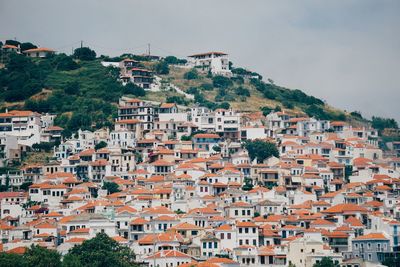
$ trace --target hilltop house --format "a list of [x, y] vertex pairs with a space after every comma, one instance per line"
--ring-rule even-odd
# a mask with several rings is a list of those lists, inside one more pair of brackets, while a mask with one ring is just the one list
[[189, 65], [206, 71], [210, 71], [211, 73], [216, 75], [231, 76], [231, 72], [229, 68], [229, 61], [228, 54], [220, 52], [209, 52], [205, 53], [195, 54], [189, 56]]

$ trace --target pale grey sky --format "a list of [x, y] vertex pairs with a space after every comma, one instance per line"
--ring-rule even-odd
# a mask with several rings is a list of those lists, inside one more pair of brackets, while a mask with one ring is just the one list
[[228, 52], [235, 66], [246, 67], [274, 80], [277, 84], [299, 89], [325, 100], [331, 105], [351, 111], [358, 110], [367, 116], [376, 115], [393, 117], [400, 121], [399, 103], [400, 65], [400, 0], [305, 0], [299, 1], [205, 0], [200, 1], [184, 0], [73, 0], [64, 1], [52, 0], [0, 0], [0, 40], [16, 37], [19, 41], [28, 41], [64, 52], [69, 52], [82, 40], [99, 54], [119, 55], [124, 52], [139, 53], [145, 52], [147, 43], [151, 43], [152, 53], [162, 55], [173, 54], [182, 57], [192, 53], [215, 50]]

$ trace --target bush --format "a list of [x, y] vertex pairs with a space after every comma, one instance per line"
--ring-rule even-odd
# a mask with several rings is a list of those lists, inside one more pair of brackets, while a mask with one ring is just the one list
[[155, 70], [155, 72], [158, 74], [165, 75], [169, 74], [169, 68], [168, 64], [164, 61], [160, 61], [157, 65], [156, 63]]
[[293, 103], [292, 103], [288, 101], [283, 101], [282, 104], [285, 108], [291, 109], [295, 108], [294, 107]]
[[141, 87], [135, 84], [131, 83], [127, 83], [124, 88], [124, 94], [131, 94], [136, 96], [141, 97], [146, 95], [146, 91]]
[[350, 113], [351, 116], [358, 119], [363, 119], [361, 112], [357, 111], [354, 111]]
[[310, 106], [306, 108], [305, 112], [306, 112], [308, 116], [317, 118], [318, 119], [327, 120], [325, 119], [330, 119], [329, 117], [322, 108], [316, 105], [310, 105]]
[[64, 92], [67, 94], [71, 95], [75, 95], [79, 94], [80, 86], [78, 82], [76, 81], [71, 82], [67, 83], [65, 87], [64, 88]]
[[179, 96], [170, 96], [166, 98], [166, 102], [169, 103], [175, 103], [181, 105], [187, 105], [187, 101], [183, 98], [185, 97]]
[[260, 108], [263, 114], [263, 116], [268, 116], [266, 115], [270, 114], [273, 109], [269, 107], [265, 107], [267, 106], [263, 107]]
[[213, 86], [217, 88], [227, 88], [233, 85], [232, 81], [228, 78], [223, 76], [217, 75], [218, 76], [214, 76], [212, 80], [213, 80]]
[[64, 54], [58, 54], [60, 55], [56, 55], [52, 60], [52, 64], [54, 65], [55, 69], [63, 71], [68, 71], [77, 69], [80, 67], [71, 57]]
[[213, 85], [208, 83], [203, 83], [201, 86], [202, 89], [206, 91], [210, 91], [213, 90]]
[[191, 87], [189, 88], [188, 88], [186, 92], [190, 94], [193, 94], [194, 95], [198, 93], [200, 91], [195, 87]]
[[241, 86], [237, 88], [236, 87], [235, 91], [237, 95], [242, 96], [250, 97], [250, 91], [248, 89]]
[[187, 62], [187, 60], [185, 59], [179, 59], [174, 56], [168, 56], [163, 60], [168, 64], [186, 64]]
[[229, 109], [230, 108], [230, 104], [228, 102], [224, 102], [222, 103], [217, 107], [220, 108], [225, 109]]
[[190, 80], [198, 79], [198, 73], [196, 69], [193, 69], [185, 73], [183, 77], [185, 78], [183, 79]]

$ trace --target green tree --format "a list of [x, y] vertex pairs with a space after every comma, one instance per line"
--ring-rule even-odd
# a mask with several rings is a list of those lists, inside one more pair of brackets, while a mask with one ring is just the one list
[[68, 82], [64, 88], [64, 92], [69, 95], [75, 95], [79, 94], [80, 89], [80, 85], [78, 81], [71, 81], [73, 82]]
[[[88, 240], [84, 241], [81, 245], [77, 245], [70, 249], [70, 250], [66, 256], [69, 265], [64, 265], [70, 267], [74, 266], [95, 267], [112, 266], [119, 267], [139, 266], [135, 264], [135, 255], [128, 247], [121, 245], [117, 242], [109, 237], [104, 233], [98, 233], [95, 238]], [[81, 265], [77, 265], [79, 261]]]
[[26, 262], [28, 267], [56, 267], [61, 266], [61, 256], [57, 251], [44, 248], [37, 245], [33, 245], [28, 249], [27, 249], [23, 256]]
[[252, 190], [254, 186], [253, 187], [252, 179], [248, 177], [245, 177], [244, 180], [244, 184], [242, 188], [243, 189], [241, 190], [248, 191]]
[[266, 107], [261, 107], [260, 109], [262, 112], [264, 117], [265, 116], [266, 116], [271, 113], [272, 110], [273, 112], [273, 109], [269, 107], [265, 106]]
[[230, 104], [227, 102], [221, 102], [223, 103], [219, 104], [218, 108], [226, 109], [226, 110], [230, 108]]
[[25, 42], [20, 44], [20, 48], [22, 52], [27, 50], [37, 48], [37, 46], [29, 42]]
[[13, 254], [4, 252], [1, 252], [0, 255], [0, 266], [9, 267], [26, 267], [28, 266], [25, 260], [22, 255], [17, 254]]
[[227, 88], [233, 85], [232, 81], [228, 78], [224, 76], [218, 75], [212, 78], [213, 84], [214, 87], [221, 88]]
[[68, 56], [65, 54], [57, 54], [52, 60], [52, 64], [55, 68], [55, 69], [63, 71], [68, 71], [77, 69], [80, 67], [79, 64], [74, 61], [72, 57]]
[[209, 83], [204, 83], [199, 87], [202, 89], [206, 91], [210, 91], [213, 90], [213, 85]]
[[336, 265], [330, 257], [323, 257], [321, 261], [317, 263], [314, 264], [313, 267], [337, 267], [338, 265], [337, 263]]
[[101, 141], [95, 145], [95, 150], [97, 150], [107, 147], [107, 143], [105, 141]]
[[390, 267], [396, 267], [400, 266], [400, 257], [388, 257], [381, 263], [384, 265]]
[[183, 135], [181, 137], [181, 141], [191, 141], [192, 137], [191, 136]]
[[237, 88], [236, 87], [235, 91], [237, 95], [242, 96], [250, 97], [250, 91], [246, 88], [241, 86]]
[[187, 60], [185, 59], [178, 59], [177, 57], [173, 56], [168, 56], [163, 60], [168, 64], [183, 64], [187, 63]]
[[29, 186], [33, 185], [32, 184], [32, 182], [28, 181], [29, 182], [25, 182], [21, 184], [20, 189], [26, 191], [30, 190], [29, 189]]
[[103, 187], [102, 185], [102, 189], [103, 189], [107, 190], [108, 194], [111, 194], [122, 191], [119, 188], [118, 184], [117, 184], [114, 182], [104, 182]]
[[218, 145], [214, 145], [212, 148], [214, 151], [218, 153], [221, 152], [221, 147]]
[[146, 91], [141, 87], [135, 84], [131, 83], [127, 83], [124, 88], [124, 94], [131, 94], [135, 96], [141, 97], [146, 95]]
[[168, 96], [166, 99], [166, 103], [174, 103], [182, 105], [186, 105], [187, 103], [187, 101], [181, 96]]
[[96, 59], [96, 52], [88, 47], [82, 47], [74, 50], [74, 52], [73, 57], [77, 59], [88, 61]]
[[183, 77], [185, 78], [183, 79], [189, 80], [193, 80], [197, 79], [199, 75], [198, 74], [197, 70], [195, 69], [193, 69], [185, 73]]
[[169, 68], [168, 64], [164, 61], [160, 61], [157, 65], [156, 63], [155, 70], [155, 72], [159, 74], [165, 75], [169, 74]]
[[398, 128], [398, 124], [396, 120], [389, 118], [385, 118], [373, 116], [372, 119], [372, 127], [375, 129], [380, 130], [380, 131], [385, 129], [386, 128]]
[[261, 140], [247, 140], [244, 144], [245, 147], [248, 152], [251, 159], [252, 160], [256, 159], [260, 163], [272, 156], [279, 157], [279, 152], [275, 144], [270, 142], [266, 142]]
[[12, 45], [17, 46], [21, 44], [21, 43], [15, 40], [6, 40], [5, 43], [7, 45]]

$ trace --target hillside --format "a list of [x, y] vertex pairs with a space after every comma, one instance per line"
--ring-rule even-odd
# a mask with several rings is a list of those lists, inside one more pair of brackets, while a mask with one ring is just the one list
[[[120, 97], [124, 95], [139, 97], [152, 101], [165, 102], [176, 102], [182, 105], [193, 105], [197, 103], [213, 109], [221, 107], [238, 109], [244, 112], [262, 111], [266, 114], [273, 110], [287, 110], [302, 116], [307, 115], [322, 119], [347, 121], [358, 125], [368, 123], [359, 112], [348, 113], [330, 106], [319, 99], [308, 95], [297, 89], [293, 90], [276, 85], [272, 80], [264, 81], [259, 74], [237, 67], [231, 66], [234, 77], [213, 76], [200, 69], [191, 69], [182, 64], [183, 60], [170, 56], [160, 61], [155, 61], [142, 57], [126, 54], [113, 59], [103, 56], [96, 59], [94, 51], [87, 48], [89, 55], [77, 55], [69, 56], [62, 54], [40, 59], [29, 58], [23, 55], [11, 54], [6, 57], [5, 67], [0, 69], [0, 106], [2, 110], [9, 109], [28, 109], [33, 111], [54, 113], [59, 115], [54, 123], [66, 129], [64, 133], [67, 136], [78, 129], [92, 129], [111, 126], [116, 115], [116, 105]], [[102, 66], [101, 61], [119, 61], [125, 57], [132, 57], [140, 61], [141, 67], [152, 69], [161, 80], [161, 86], [166, 85], [161, 92], [150, 92], [131, 84], [124, 86], [118, 81], [119, 70], [115, 68]], [[186, 98], [175, 90], [170, 88], [167, 84], [172, 84], [183, 91], [194, 96], [194, 100]]]

